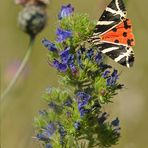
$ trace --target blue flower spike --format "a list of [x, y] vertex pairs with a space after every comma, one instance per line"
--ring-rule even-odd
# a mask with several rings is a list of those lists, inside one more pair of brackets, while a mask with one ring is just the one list
[[64, 19], [62, 18], [68, 17], [74, 12], [74, 8], [70, 5], [72, 4], [69, 4], [65, 6], [64, 5], [62, 6], [60, 11], [58, 15], [59, 20]]
[[[61, 9], [58, 15], [58, 26], [55, 33], [56, 39], [52, 42], [46, 39], [42, 39], [42, 44], [49, 50], [48, 55], [49, 64], [57, 70], [59, 77], [59, 87], [52, 87], [43, 94], [43, 97], [47, 103], [47, 109], [43, 110], [39, 112], [38, 118], [35, 118], [35, 127], [38, 134], [36, 134], [37, 140], [42, 142], [44, 148], [61, 147], [87, 147], [88, 142], [88, 147], [111, 147], [117, 143], [120, 137], [120, 132], [119, 119], [117, 118], [110, 120], [108, 112], [104, 111], [103, 105], [112, 102], [115, 95], [118, 94], [118, 90], [122, 89], [122, 85], [118, 83], [119, 75], [118, 71], [108, 64], [104, 62], [104, 58], [103, 53], [101, 53], [97, 44], [93, 44], [88, 40], [94, 32], [95, 24], [89, 18], [86, 14], [80, 14], [73, 15], [74, 9], [70, 4], [61, 7]], [[89, 141], [85, 143], [86, 140]]]

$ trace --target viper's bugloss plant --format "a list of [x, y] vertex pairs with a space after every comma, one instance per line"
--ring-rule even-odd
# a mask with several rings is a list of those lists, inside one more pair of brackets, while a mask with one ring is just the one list
[[36, 130], [36, 139], [41, 142], [43, 147], [50, 148], [58, 148], [62, 147], [71, 148], [79, 148], [106, 147], [110, 147], [118, 142], [120, 135], [119, 119], [117, 118], [108, 120], [109, 114], [102, 110], [103, 105], [109, 103], [113, 101], [113, 97], [117, 94], [117, 91], [123, 88], [123, 85], [118, 83], [119, 76], [118, 71], [113, 68], [109, 65], [104, 62], [104, 58], [102, 54], [94, 47], [90, 44], [85, 41], [92, 35], [94, 26], [95, 26], [95, 21], [91, 21], [86, 14], [77, 14], [73, 12], [75, 10], [70, 4], [66, 6], [62, 6], [61, 10], [58, 15], [58, 26], [56, 31], [57, 39], [53, 42], [46, 39], [41, 40], [43, 44], [49, 51], [48, 58], [49, 62], [52, 67], [56, 68], [59, 76], [59, 88], [48, 88], [43, 95], [43, 98], [48, 104], [46, 109], [39, 111], [39, 115], [35, 119], [34, 125]]

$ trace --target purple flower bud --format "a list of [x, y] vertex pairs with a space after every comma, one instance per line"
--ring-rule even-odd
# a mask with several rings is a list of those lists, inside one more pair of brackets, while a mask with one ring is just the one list
[[67, 65], [59, 62], [59, 61], [55, 59], [53, 62], [53, 65], [56, 69], [57, 67], [57, 71], [58, 70], [61, 72], [66, 72], [67, 68]]
[[49, 139], [47, 136], [41, 133], [39, 133], [39, 135], [38, 133], [36, 137], [40, 140], [43, 141], [48, 141]]
[[72, 32], [71, 31], [63, 30], [59, 28], [58, 28], [56, 32], [57, 38], [57, 42], [62, 42], [66, 40], [68, 38], [72, 37]]
[[66, 5], [68, 6], [62, 6], [60, 11], [58, 15], [59, 20], [60, 20], [65, 17], [67, 17], [71, 15], [73, 13], [74, 9], [71, 5], [71, 4]]
[[75, 65], [74, 64], [70, 64], [70, 68], [73, 74], [76, 74], [78, 71]]
[[43, 39], [42, 42], [43, 45], [47, 48], [48, 48], [49, 51], [57, 51], [57, 48], [56, 48], [54, 43], [52, 43], [48, 40], [47, 39]]
[[118, 78], [118, 75], [117, 70], [114, 70], [110, 77], [107, 79], [107, 86], [110, 86], [115, 85], [116, 82]]

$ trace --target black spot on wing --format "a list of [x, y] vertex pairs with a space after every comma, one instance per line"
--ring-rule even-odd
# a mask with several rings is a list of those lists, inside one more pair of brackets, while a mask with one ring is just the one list
[[127, 41], [127, 45], [130, 46], [132, 46], [132, 42], [135, 40], [131, 39], [128, 39]]
[[127, 37], [127, 32], [123, 32], [123, 37]]
[[119, 39], [118, 41], [117, 39], [113, 42], [118, 43], [119, 43]]
[[127, 18], [124, 22], [124, 28], [126, 29], [130, 29], [131, 27], [131, 25], [128, 25], [127, 20]]
[[115, 32], [117, 31], [117, 28], [113, 28], [112, 31]]

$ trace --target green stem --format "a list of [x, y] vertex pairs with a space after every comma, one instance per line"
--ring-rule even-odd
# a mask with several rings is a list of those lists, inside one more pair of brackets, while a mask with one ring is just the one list
[[22, 61], [20, 66], [19, 67], [15, 75], [10, 82], [4, 91], [1, 95], [1, 101], [3, 101], [6, 96], [14, 85], [22, 72], [28, 61], [32, 52], [32, 48], [35, 38], [33, 37], [31, 37], [30, 40], [28, 47], [28, 48]]

